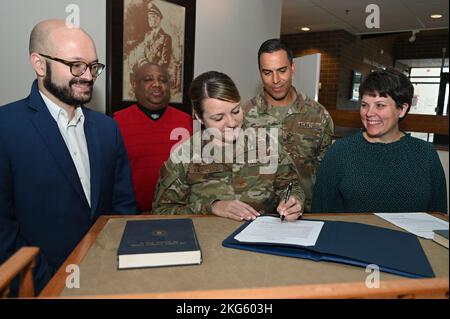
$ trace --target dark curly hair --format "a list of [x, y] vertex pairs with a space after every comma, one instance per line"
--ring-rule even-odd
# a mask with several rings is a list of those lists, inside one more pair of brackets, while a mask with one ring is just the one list
[[364, 78], [362, 83], [359, 88], [359, 98], [361, 99], [363, 95], [375, 96], [377, 95], [384, 97], [390, 97], [395, 101], [397, 108], [402, 108], [405, 103], [409, 106], [405, 115], [408, 113], [411, 105], [414, 93], [414, 88], [411, 82], [404, 74], [397, 70], [392, 68], [389, 68], [385, 70], [377, 70], [371, 73]]

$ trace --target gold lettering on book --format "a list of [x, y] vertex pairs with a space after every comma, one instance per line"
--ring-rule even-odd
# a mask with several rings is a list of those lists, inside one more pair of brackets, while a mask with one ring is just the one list
[[129, 245], [132, 247], [143, 247], [162, 246], [178, 246], [185, 245], [188, 243], [185, 241], [153, 241], [151, 242], [142, 242], [131, 244]]

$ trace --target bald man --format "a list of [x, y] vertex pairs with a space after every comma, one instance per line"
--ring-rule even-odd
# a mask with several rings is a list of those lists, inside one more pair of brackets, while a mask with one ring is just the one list
[[[131, 167], [134, 187], [138, 209], [142, 212], [151, 212], [153, 196], [158, 181], [159, 171], [162, 165], [168, 158], [172, 147], [192, 135], [192, 116], [168, 105], [170, 98], [170, 81], [168, 72], [165, 68], [154, 63], [145, 63], [135, 69], [131, 77], [131, 84], [137, 100], [136, 104], [115, 113], [114, 118], [119, 125], [127, 151]], [[171, 132], [178, 128], [186, 133], [179, 141], [176, 133], [175, 139], [171, 139]]]
[[[30, 96], [0, 108], [0, 264], [23, 246], [36, 246], [41, 249], [34, 272], [36, 293], [41, 290], [101, 214], [115, 214], [136, 213], [136, 208], [129, 164], [120, 132], [116, 124], [111, 118], [88, 109], [83, 105], [91, 100], [94, 82], [104, 69], [104, 65], [99, 63], [94, 42], [86, 32], [79, 28], [68, 27], [61, 20], [47, 20], [36, 25], [31, 33], [29, 50], [31, 63], [37, 78], [32, 85]], [[10, 295], [14, 295], [18, 292], [14, 284]]]

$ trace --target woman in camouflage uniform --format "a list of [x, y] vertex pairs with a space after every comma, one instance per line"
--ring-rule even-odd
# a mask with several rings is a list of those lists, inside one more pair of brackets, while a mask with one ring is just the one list
[[[288, 220], [298, 219], [303, 212], [304, 193], [298, 181], [298, 174], [292, 161], [276, 142], [277, 138], [270, 138], [270, 134], [254, 134], [252, 139], [248, 131], [241, 131], [245, 126], [239, 93], [234, 83], [226, 74], [211, 71], [202, 74], [193, 81], [190, 88], [190, 95], [196, 118], [200, 121], [204, 129], [198, 132], [172, 152], [170, 157], [161, 168], [159, 181], [153, 202], [153, 213], [162, 214], [212, 214], [241, 221], [254, 219], [261, 214], [277, 212]], [[285, 204], [286, 188], [292, 181], [292, 190], [291, 195]], [[258, 154], [258, 158], [254, 159], [252, 155]], [[202, 146], [196, 149], [195, 145]], [[260, 151], [263, 146], [265, 151]]]

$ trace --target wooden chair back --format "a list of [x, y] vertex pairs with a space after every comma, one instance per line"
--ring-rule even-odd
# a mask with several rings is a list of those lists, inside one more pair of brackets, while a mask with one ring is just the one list
[[16, 276], [20, 274], [19, 294], [19, 298], [24, 297], [35, 297], [33, 278], [33, 269], [35, 265], [35, 258], [39, 251], [39, 247], [22, 247], [12, 256], [0, 266], [0, 298], [7, 298], [10, 290], [10, 286], [11, 282]]

